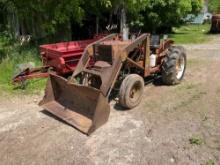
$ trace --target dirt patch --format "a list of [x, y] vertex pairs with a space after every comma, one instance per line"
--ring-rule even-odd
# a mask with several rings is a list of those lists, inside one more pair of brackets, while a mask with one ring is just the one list
[[[0, 155], [2, 164], [84, 164], [88, 165], [95, 164], [139, 164], [148, 165], [174, 164], [183, 165], [187, 164], [194, 165], [202, 164], [210, 160], [214, 161], [216, 165], [220, 163], [220, 87], [219, 83], [220, 79], [220, 46], [213, 47], [213, 44], [206, 44], [207, 49], [202, 49], [203, 45], [195, 45], [187, 48], [188, 60], [188, 66], [185, 78], [182, 84], [175, 86], [163, 86], [158, 83], [146, 85], [144, 99], [139, 107], [129, 111], [122, 111], [115, 108], [115, 102], [111, 101], [111, 114], [108, 123], [99, 129], [89, 137], [82, 134], [73, 128], [65, 124], [61, 121], [44, 112], [36, 103], [40, 100], [42, 96], [36, 96], [30, 97], [22, 96], [18, 98], [6, 97], [1, 98], [0, 103]], [[201, 139], [201, 143], [197, 144], [191, 143], [189, 139], [197, 139]]]

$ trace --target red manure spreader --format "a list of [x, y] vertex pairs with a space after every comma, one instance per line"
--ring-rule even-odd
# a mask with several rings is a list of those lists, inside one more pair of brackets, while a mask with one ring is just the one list
[[58, 43], [45, 45], [41, 45], [40, 48], [40, 53], [42, 61], [42, 66], [40, 67], [34, 68], [28, 67], [24, 67], [22, 71], [14, 76], [12, 80], [13, 84], [25, 82], [27, 80], [33, 79], [36, 78], [45, 78], [49, 77], [49, 72], [52, 73], [65, 77], [71, 74], [75, 69], [77, 65], [77, 64], [81, 57], [85, 48], [90, 44], [94, 42], [100, 38], [98, 37], [96, 38], [87, 40], [75, 41]]

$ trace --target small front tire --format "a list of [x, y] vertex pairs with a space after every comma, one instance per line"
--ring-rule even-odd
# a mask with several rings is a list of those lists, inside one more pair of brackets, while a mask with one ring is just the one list
[[142, 77], [136, 74], [130, 74], [124, 79], [121, 85], [119, 95], [119, 104], [125, 108], [131, 109], [139, 105], [141, 101], [143, 96], [144, 86], [144, 81]]

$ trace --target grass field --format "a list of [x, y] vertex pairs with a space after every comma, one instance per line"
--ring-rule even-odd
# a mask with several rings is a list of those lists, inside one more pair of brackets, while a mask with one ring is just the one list
[[186, 25], [182, 26], [179, 28], [173, 28], [173, 32], [175, 33], [169, 35], [170, 38], [174, 40], [177, 44], [194, 44], [207, 42], [212, 39], [213, 35], [209, 34], [210, 26], [210, 24], [206, 24], [202, 25]]

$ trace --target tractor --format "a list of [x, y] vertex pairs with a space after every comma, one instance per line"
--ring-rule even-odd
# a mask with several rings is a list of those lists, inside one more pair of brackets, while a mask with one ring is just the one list
[[167, 85], [175, 85], [180, 83], [184, 76], [187, 61], [186, 56], [186, 52], [184, 48], [180, 46], [175, 46], [173, 41], [169, 39], [162, 39], [158, 36], [145, 33], [140, 35], [133, 35], [127, 39], [123, 39], [123, 36], [119, 34], [111, 34], [99, 40], [92, 43], [87, 46], [72, 75], [68, 79], [52, 73], [51, 72], [47, 85], [44, 98], [39, 104], [43, 108], [74, 127], [83, 133], [89, 135], [97, 129], [108, 121], [110, 109], [109, 100], [115, 92], [118, 99], [118, 104], [125, 109], [131, 109], [138, 106], [141, 102], [143, 96], [145, 84], [145, 80], [150, 77], [161, 76], [162, 82]]

